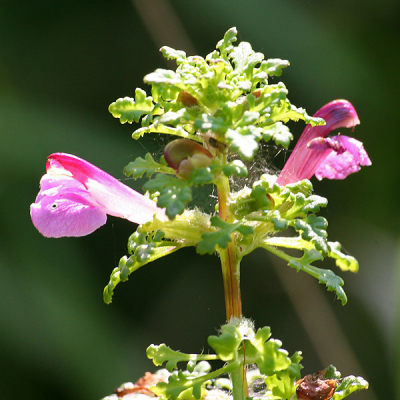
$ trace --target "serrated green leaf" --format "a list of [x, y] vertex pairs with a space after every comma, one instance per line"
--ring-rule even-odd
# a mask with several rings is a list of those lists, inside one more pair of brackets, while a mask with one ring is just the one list
[[259, 63], [264, 59], [264, 55], [261, 53], [255, 53], [251, 47], [250, 43], [246, 42], [241, 42], [230, 54], [230, 58], [232, 58], [235, 68], [240, 70], [245, 71], [249, 74], [249, 72], [253, 69], [255, 65]]
[[246, 126], [248, 127], [237, 128], [236, 130], [228, 129], [226, 133], [226, 137], [228, 140], [233, 151], [238, 152], [243, 158], [247, 160], [251, 160], [254, 156], [258, 149], [258, 143], [261, 138], [261, 129], [253, 126]]
[[312, 266], [311, 263], [318, 260], [322, 260], [323, 256], [316, 250], [312, 249], [305, 252], [302, 258], [294, 258], [289, 262], [289, 266], [296, 268], [298, 271], [302, 270], [313, 276], [318, 279], [319, 283], [324, 283], [329, 291], [334, 291], [339, 299], [344, 306], [347, 302], [347, 297], [342, 287], [344, 284], [343, 279], [333, 273], [333, 271], [326, 269], [322, 269]]
[[126, 123], [139, 122], [143, 115], [149, 114], [154, 108], [153, 100], [152, 97], [146, 97], [146, 93], [141, 89], [137, 88], [135, 92], [135, 98], [125, 97], [126, 98], [121, 98], [114, 102], [109, 106], [109, 111], [115, 118], [119, 118], [122, 124]]
[[194, 128], [202, 132], [206, 132], [211, 131], [218, 134], [223, 134], [228, 130], [229, 124], [222, 118], [217, 116], [212, 116], [205, 114], [203, 114], [200, 119], [196, 119], [194, 122]]
[[233, 175], [244, 178], [248, 176], [248, 171], [246, 167], [241, 160], [234, 160], [222, 168], [223, 172], [225, 176], [229, 177]]
[[276, 145], [280, 145], [285, 148], [289, 147], [291, 140], [293, 140], [293, 136], [289, 130], [289, 128], [281, 122], [276, 123], [268, 126], [263, 130], [262, 135], [263, 139], [267, 142], [273, 140]]
[[243, 338], [238, 328], [232, 324], [226, 324], [221, 327], [221, 332], [219, 336], [208, 336], [208, 344], [214, 349], [221, 360], [226, 361], [230, 361], [236, 359], [238, 349], [242, 342]]
[[320, 269], [316, 267], [310, 265], [303, 268], [304, 271], [318, 278], [319, 283], [324, 283], [329, 291], [335, 292], [339, 300], [341, 300], [343, 306], [347, 303], [347, 297], [342, 287], [345, 284], [342, 278], [334, 274], [334, 272], [330, 270], [326, 269]]
[[[304, 252], [304, 255], [300, 258], [293, 257], [282, 251], [268, 244], [269, 240], [267, 240], [259, 245], [262, 247], [281, 258], [287, 261], [289, 266], [294, 268], [298, 271], [303, 271], [318, 279], [319, 283], [324, 283], [329, 291], [334, 291], [344, 306], [347, 302], [347, 297], [342, 287], [344, 283], [342, 279], [336, 275], [330, 270], [317, 268], [311, 265], [312, 262], [324, 259], [323, 255], [318, 251], [312, 248]], [[277, 241], [274, 242], [274, 246], [279, 244], [279, 237]], [[287, 246], [292, 248], [296, 248], [296, 246]]]
[[239, 221], [234, 223], [229, 223], [224, 221], [217, 216], [211, 218], [212, 226], [220, 228], [214, 232], [204, 233], [202, 236], [202, 240], [198, 243], [197, 248], [197, 252], [200, 254], [212, 254], [218, 248], [216, 247], [225, 248], [229, 245], [227, 244], [232, 241], [231, 234], [236, 231], [241, 233], [242, 235], [246, 236], [253, 233], [254, 231], [252, 227], [246, 226], [243, 222]]
[[146, 174], [149, 178], [156, 172], [166, 173], [175, 175], [175, 170], [165, 165], [156, 162], [153, 158], [150, 153], [147, 153], [144, 159], [139, 157], [134, 161], [129, 163], [124, 169], [124, 174], [127, 176], [132, 176], [135, 178], [139, 178]]
[[[157, 396], [162, 398], [176, 400], [181, 393], [190, 389], [194, 390], [193, 389], [194, 381], [189, 377], [185, 376], [182, 371], [178, 371], [178, 372], [170, 375], [168, 382], [159, 382], [156, 386], [152, 387], [152, 392], [156, 394]], [[195, 398], [200, 399], [201, 395], [201, 387], [199, 388], [196, 384], [196, 394]], [[187, 393], [189, 400], [192, 398], [192, 393]], [[200, 388], [200, 394], [198, 392]]]
[[271, 221], [273, 224], [275, 230], [278, 231], [282, 231], [288, 228], [288, 222], [287, 220], [282, 218], [279, 216], [274, 218]]
[[260, 372], [266, 375], [271, 375], [278, 371], [288, 368], [291, 362], [289, 358], [286, 350], [279, 348], [283, 345], [280, 340], [270, 339], [263, 346], [262, 351], [259, 352], [259, 356], [256, 363], [260, 370]]
[[271, 390], [273, 395], [278, 397], [280, 399], [291, 399], [295, 395], [296, 391], [296, 387], [294, 379], [289, 375], [288, 369], [283, 371], [279, 371], [273, 375], [265, 377], [265, 382], [269, 390]]
[[129, 258], [125, 256], [121, 258], [118, 266], [112, 271], [108, 285], [104, 288], [103, 297], [105, 303], [107, 304], [111, 303], [115, 287], [121, 282], [128, 280], [129, 275], [141, 267], [149, 263], [178, 250], [183, 247], [183, 243], [175, 243], [167, 240], [163, 240], [164, 234], [160, 229], [150, 234], [138, 232], [140, 228], [139, 226], [137, 231], [131, 235], [128, 241], [128, 250], [131, 255]]
[[271, 75], [277, 76], [281, 76], [282, 72], [282, 69], [288, 67], [290, 64], [288, 60], [284, 60], [275, 58], [276, 59], [269, 59], [266, 61], [268, 74]]
[[224, 56], [233, 49], [233, 44], [237, 39], [237, 30], [234, 26], [233, 28], [231, 28], [224, 34], [224, 38], [218, 42], [216, 47], [220, 52], [221, 56]]
[[243, 117], [240, 120], [238, 124], [238, 126], [242, 127], [243, 126], [247, 126], [247, 125], [256, 123], [257, 121], [260, 117], [260, 113], [255, 111], [246, 111], [243, 113]]
[[341, 374], [336, 368], [334, 365], [329, 365], [324, 371], [324, 379], [335, 379], [337, 380], [341, 378]]
[[309, 241], [315, 245], [316, 249], [320, 251], [325, 255], [328, 253], [327, 234], [326, 232], [327, 222], [325, 218], [311, 214], [302, 220], [298, 219], [289, 224], [292, 226], [299, 232], [304, 240]]
[[308, 115], [305, 109], [296, 107], [294, 105], [290, 105], [290, 108], [288, 109], [286, 117], [291, 120], [296, 121], [300, 120], [298, 119], [304, 120], [306, 124], [311, 124], [311, 126], [324, 125], [325, 121], [321, 118], [315, 117]]
[[260, 185], [255, 185], [257, 186], [254, 186], [251, 192], [251, 196], [255, 201], [255, 208], [259, 210], [259, 209], [263, 209], [264, 210], [269, 208], [271, 204], [271, 200], [269, 199], [267, 195], [267, 191], [264, 187]]
[[174, 219], [176, 215], [182, 214], [185, 210], [185, 206], [192, 200], [192, 191], [190, 187], [181, 187], [170, 187], [162, 189], [158, 198], [158, 205], [163, 208], [166, 208], [166, 214], [170, 219]]
[[166, 362], [166, 367], [168, 371], [172, 371], [177, 368], [177, 362], [188, 362], [190, 361], [195, 363], [193, 366], [193, 371], [197, 362], [205, 360], [215, 360], [218, 358], [216, 355], [208, 354], [188, 354], [173, 350], [169, 347], [164, 344], [159, 345], [151, 345], [147, 348], [146, 353], [147, 357], [152, 360], [155, 366], [161, 366]]
[[249, 342], [246, 343], [246, 360], [250, 363], [256, 363], [261, 373], [261, 374], [270, 376], [280, 371], [286, 370], [290, 366], [291, 361], [286, 350], [281, 349], [282, 343], [278, 340], [270, 338], [270, 327], [265, 327], [257, 330], [257, 332], [254, 338], [249, 338]]
[[192, 76], [191, 80], [186, 80], [182, 79], [182, 76], [174, 71], [170, 70], [159, 68], [144, 77], [144, 82], [153, 85], [152, 90], [152, 94], [155, 101], [159, 101], [166, 100], [166, 101], [175, 100], [178, 96], [180, 92], [184, 91], [192, 85], [196, 83], [196, 79]]
[[350, 376], [346, 376], [348, 377], [343, 378], [336, 389], [334, 394], [332, 400], [341, 400], [349, 395], [354, 392], [360, 390], [364, 389], [368, 389], [369, 384], [364, 378], [360, 377]]
[[126, 281], [129, 275], [141, 267], [149, 263], [174, 252], [183, 247], [181, 243], [161, 242], [158, 244], [138, 245], [135, 252], [136, 253], [129, 257], [124, 256], [121, 259], [118, 266], [112, 271], [108, 285], [104, 288], [103, 295], [103, 301], [107, 304], [111, 304], [115, 287], [122, 281]]
[[225, 373], [230, 373], [240, 365], [236, 362], [232, 363], [229, 363], [225, 366], [210, 373], [202, 375], [200, 374], [194, 375], [186, 374], [182, 371], [176, 371], [170, 375], [168, 382], [160, 382], [155, 386], [150, 389], [160, 398], [176, 400], [178, 397], [190, 400], [203, 398], [206, 394], [205, 389], [205, 383]]
[[341, 250], [341, 244], [338, 242], [328, 242], [329, 250], [328, 256], [336, 260], [336, 265], [343, 271], [350, 271], [354, 273], [358, 272], [359, 266], [358, 261], [353, 257], [349, 255], [345, 255]]
[[160, 50], [163, 55], [166, 59], [171, 60], [173, 59], [177, 61], [178, 65], [179, 64], [184, 61], [187, 60], [185, 51], [177, 50], [167, 46], [163, 46]]
[[194, 186], [208, 184], [212, 183], [214, 180], [214, 175], [212, 172], [211, 168], [198, 168], [200, 169], [195, 169], [193, 170], [189, 180]]
[[291, 378], [295, 380], [299, 380], [301, 376], [300, 372], [303, 367], [300, 363], [300, 362], [303, 358], [300, 351], [297, 351], [299, 352], [295, 352], [290, 358], [291, 360], [291, 364], [288, 368], [288, 371]]
[[323, 258], [322, 254], [314, 249], [313, 249], [306, 251], [301, 258], [296, 258], [292, 257], [292, 258], [289, 262], [289, 266], [295, 268], [298, 272], [305, 269], [308, 266], [312, 263], [319, 260], [323, 260]]

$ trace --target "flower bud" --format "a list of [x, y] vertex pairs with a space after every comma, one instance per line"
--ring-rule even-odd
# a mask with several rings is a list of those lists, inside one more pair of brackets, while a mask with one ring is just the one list
[[178, 171], [178, 175], [183, 178], [188, 179], [190, 176], [193, 169], [207, 167], [212, 163], [212, 154], [200, 144], [188, 139], [178, 139], [169, 143], [164, 150], [164, 156], [168, 165]]
[[252, 95], [256, 97], [257, 98], [259, 98], [261, 95], [261, 89], [256, 89], [253, 93], [252, 91]]
[[189, 107], [193, 107], [198, 105], [198, 103], [197, 99], [187, 92], [186, 91], [182, 91], [178, 96], [177, 101], [183, 103], [184, 106]]

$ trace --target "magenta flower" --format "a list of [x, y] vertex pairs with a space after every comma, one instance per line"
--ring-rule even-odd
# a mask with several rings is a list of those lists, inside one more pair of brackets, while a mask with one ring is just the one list
[[318, 180], [325, 178], [332, 179], [343, 179], [352, 173], [359, 171], [360, 165], [363, 166], [371, 165], [371, 162], [361, 142], [349, 137], [340, 135], [329, 138], [325, 137], [333, 130], [342, 127], [350, 128], [360, 123], [356, 112], [351, 103], [345, 100], [334, 100], [323, 107], [313, 116], [323, 118], [327, 123], [322, 126], [315, 126], [307, 125], [283, 169], [277, 179], [277, 183], [281, 185], [285, 185], [305, 179], [309, 179], [315, 174]]
[[164, 211], [157, 207], [155, 202], [132, 189], [97, 167], [84, 160], [72, 155], [60, 153], [50, 155], [46, 164], [47, 173], [43, 176], [40, 183], [41, 187], [35, 202], [30, 207], [32, 222], [42, 235], [47, 237], [86, 236], [106, 223], [107, 215], [123, 218], [138, 224], [145, 223], [153, 219], [155, 213], [160, 218], [165, 219]]

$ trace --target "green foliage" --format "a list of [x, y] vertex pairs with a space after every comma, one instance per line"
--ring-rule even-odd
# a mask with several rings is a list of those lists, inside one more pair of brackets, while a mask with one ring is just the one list
[[231, 322], [221, 327], [221, 333], [217, 336], [210, 336], [207, 341], [216, 352], [215, 356], [211, 354], [204, 355], [186, 354], [172, 350], [164, 344], [157, 346], [151, 345], [147, 351], [148, 356], [152, 359], [155, 365], [159, 366], [165, 363], [169, 372], [177, 368], [177, 363], [181, 361], [187, 362], [192, 361], [220, 359], [225, 362], [225, 366], [214, 372], [206, 373], [200, 377], [193, 375], [193, 364], [189, 365], [191, 370], [178, 370], [172, 375], [167, 383], [157, 383], [156, 394], [175, 399], [184, 391], [191, 389], [194, 397], [199, 398], [203, 385], [209, 380], [222, 374], [230, 372], [239, 367], [249, 364], [256, 364], [263, 378], [274, 396], [279, 396], [283, 399], [289, 399], [295, 392], [295, 381], [299, 378], [300, 364], [301, 358], [300, 353], [296, 353], [289, 359], [286, 351], [281, 349], [281, 342], [270, 338], [270, 328], [266, 327], [254, 332], [251, 323], [244, 319]]
[[369, 385], [367, 381], [361, 377], [356, 377], [352, 375], [346, 377], [342, 379], [335, 391], [333, 398], [333, 400], [340, 400], [346, 397], [352, 393], [359, 390], [363, 389], [367, 389]]
[[206, 233], [202, 234], [202, 241], [198, 242], [197, 251], [200, 254], [212, 254], [218, 247], [223, 249], [227, 247], [228, 243], [232, 241], [231, 235], [235, 232], [238, 232], [245, 236], [252, 234], [254, 232], [252, 227], [244, 225], [242, 222], [230, 223], [224, 221], [217, 216], [211, 218], [212, 226], [220, 228], [214, 232]]
[[296, 231], [300, 232], [302, 239], [310, 242], [314, 244], [315, 248], [325, 255], [328, 251], [327, 241], [326, 240], [327, 234], [326, 232], [327, 222], [325, 218], [316, 216], [315, 214], [312, 214], [303, 219], [297, 219], [293, 221], [290, 225], [294, 227]]
[[146, 351], [147, 357], [153, 361], [154, 365], [159, 366], [166, 362], [166, 367], [170, 372], [177, 368], [177, 362], [185, 362], [189, 363], [188, 368], [192, 373], [195, 364], [200, 361], [209, 360], [214, 360], [218, 357], [214, 355], [207, 355], [187, 354], [177, 351], [173, 350], [164, 344], [162, 344], [157, 346], [153, 345], [149, 346]]
[[182, 214], [186, 206], [192, 199], [192, 191], [190, 185], [190, 183], [184, 180], [167, 175], [158, 174], [153, 180], [148, 181], [145, 185], [145, 189], [149, 190], [152, 193], [159, 192], [158, 205], [166, 209], [166, 213], [169, 218], [172, 219], [178, 214]]
[[162, 239], [163, 234], [160, 230], [154, 234], [149, 236], [138, 231], [131, 235], [128, 244], [128, 248], [131, 255], [122, 257], [118, 266], [112, 271], [108, 285], [104, 288], [103, 297], [105, 303], [107, 304], [111, 303], [115, 288], [119, 282], [128, 280], [129, 275], [141, 267], [159, 258], [172, 253], [182, 247], [181, 244], [168, 241]]
[[148, 115], [152, 111], [154, 111], [154, 107], [151, 96], [146, 97], [146, 93], [141, 89], [137, 88], [135, 92], [135, 98], [126, 97], [118, 100], [110, 105], [109, 108], [110, 113], [116, 118], [120, 118], [119, 119], [121, 123], [126, 123], [139, 122], [143, 115]]
[[359, 266], [357, 260], [353, 257], [349, 255], [345, 255], [345, 254], [341, 252], [341, 244], [338, 242], [328, 242], [329, 250], [329, 257], [336, 259], [336, 264], [341, 270], [346, 271], [350, 271], [354, 273], [358, 272]]
[[[217, 50], [211, 53], [204, 58], [199, 56], [188, 56], [183, 52], [165, 46], [160, 50], [165, 58], [178, 62], [176, 71], [159, 69], [145, 76], [144, 81], [152, 87], [151, 96], [147, 96], [140, 88], [136, 90], [135, 98], [122, 98], [111, 104], [110, 112], [123, 123], [141, 122], [142, 127], [134, 132], [133, 136], [136, 140], [145, 133], [152, 132], [172, 134], [182, 137], [188, 137], [204, 143], [206, 139], [201, 135], [211, 131], [216, 134], [221, 142], [227, 144], [243, 158], [251, 160], [258, 149], [258, 142], [262, 139], [287, 147], [293, 137], [284, 123], [301, 119], [310, 124], [324, 124], [323, 120], [308, 116], [304, 109], [293, 107], [287, 97], [287, 90], [283, 83], [269, 85], [268, 78], [272, 76], [281, 76], [283, 68], [289, 65], [288, 61], [277, 59], [264, 60], [264, 55], [253, 51], [250, 43], [242, 42], [237, 46], [232, 45], [236, 40], [237, 30], [233, 28], [226, 33], [223, 40], [218, 43]], [[190, 95], [195, 101], [187, 105], [179, 96], [183, 93]]]
[[[215, 350], [217, 354], [187, 354], [172, 350], [164, 344], [157, 346], [152, 345], [147, 350], [148, 357], [158, 366], [165, 364], [167, 369], [172, 373], [168, 381], [159, 383], [151, 389], [159, 396], [170, 399], [184, 398], [199, 399], [205, 394], [211, 381], [222, 374], [230, 373], [237, 368], [242, 368], [246, 365], [253, 365], [249, 372], [266, 383], [266, 391], [258, 395], [267, 400], [279, 399], [284, 400], [293, 399], [296, 393], [296, 383], [301, 377], [300, 372], [302, 368], [301, 362], [302, 358], [301, 353], [296, 351], [290, 358], [287, 352], [281, 348], [282, 344], [279, 340], [271, 339], [271, 332], [269, 327], [260, 328], [255, 333], [251, 322], [245, 319], [241, 319], [222, 326], [219, 334], [208, 337], [208, 344]], [[338, 380], [337, 387], [333, 399], [338, 400], [342, 399], [353, 392], [368, 387], [368, 383], [360, 377], [349, 376], [340, 380], [340, 374], [334, 366], [329, 366], [324, 372], [320, 379], [333, 379]], [[225, 362], [224, 366], [210, 373], [211, 366], [205, 360], [210, 361], [219, 359]], [[187, 362], [187, 370], [177, 370], [177, 362]], [[258, 369], [254, 371], [254, 363]]]
[[[131, 273], [143, 266], [183, 247], [194, 246], [199, 254], [219, 254], [222, 263], [229, 259], [228, 252], [233, 248], [229, 267], [238, 271], [243, 257], [260, 247], [286, 261], [288, 266], [311, 275], [333, 292], [344, 305], [347, 301], [342, 279], [331, 270], [319, 268], [314, 265], [328, 257], [333, 259], [342, 271], [358, 271], [358, 263], [354, 258], [343, 253], [339, 242], [328, 242], [327, 220], [318, 214], [322, 208], [327, 206], [327, 199], [314, 194], [311, 181], [305, 180], [283, 186], [277, 185], [275, 175], [263, 174], [250, 187], [245, 186], [237, 192], [230, 191], [230, 180], [248, 177], [248, 170], [244, 162], [252, 161], [260, 148], [261, 140], [287, 149], [293, 137], [287, 125], [289, 121], [302, 121], [313, 126], [326, 124], [324, 120], [310, 116], [306, 111], [291, 104], [286, 86], [281, 82], [270, 84], [271, 77], [281, 76], [283, 69], [289, 66], [289, 61], [278, 59], [264, 59], [264, 54], [254, 51], [248, 42], [236, 44], [237, 36], [236, 28], [227, 31], [214, 50], [204, 58], [199, 56], [187, 56], [185, 52], [165, 46], [160, 50], [166, 59], [176, 61], [177, 70], [159, 69], [145, 76], [144, 82], [151, 86], [151, 96], [137, 88], [134, 98], [122, 98], [110, 105], [110, 113], [122, 123], [141, 123], [132, 136], [137, 139], [148, 133], [165, 134], [197, 142], [180, 141], [168, 145], [165, 158], [156, 161], [149, 153], [125, 166], [125, 174], [134, 178], [149, 177], [144, 187], [157, 202], [158, 207], [166, 209], [167, 222], [156, 218], [139, 227], [128, 241], [128, 256], [122, 258], [104, 291], [104, 301], [110, 304], [114, 289], [119, 282], [126, 281]], [[222, 374], [232, 373], [233, 395], [243, 397], [243, 372], [248, 364], [256, 365], [258, 373], [267, 386], [262, 398], [274, 400], [296, 398], [296, 381], [300, 379], [302, 353], [298, 352], [290, 357], [279, 340], [271, 338], [270, 327], [254, 330], [251, 323], [243, 318], [231, 321], [222, 327], [219, 335], [210, 336], [207, 341], [216, 354], [187, 354], [172, 350], [164, 344], [147, 348], [147, 354], [157, 367], [164, 364], [171, 373], [168, 382], [158, 383], [153, 392], [165, 399], [198, 399], [203, 398], [210, 382]], [[215, 209], [218, 215], [203, 213], [199, 208], [189, 209], [193, 201], [193, 188], [211, 184], [216, 187], [218, 198]], [[342, 399], [355, 390], [367, 387], [367, 383], [361, 378], [351, 376], [339, 381], [333, 400]], [[201, 363], [217, 359], [226, 363], [223, 367], [212, 372]], [[338, 372], [330, 366], [325, 374], [338, 380]], [[196, 153], [206, 155], [205, 164], [192, 157]], [[178, 363], [186, 363], [186, 370], [178, 370]], [[223, 274], [229, 269], [223, 264]]]
[[170, 399], [175, 400], [179, 398], [182, 399], [198, 399], [203, 398], [206, 393], [205, 387], [207, 383], [225, 373], [229, 373], [238, 366], [238, 362], [234, 362], [214, 371], [210, 373], [205, 373], [204, 369], [197, 370], [195, 367], [192, 373], [188, 371], [175, 371], [169, 378], [168, 382], [160, 382], [154, 387], [152, 387], [152, 391], [157, 395], [166, 399]]
[[210, 336], [208, 339], [208, 343], [216, 352], [219, 358], [224, 361], [231, 361], [238, 357], [238, 349], [242, 342], [243, 338], [240, 332], [235, 325], [231, 324], [226, 324], [221, 327], [221, 332], [219, 336]]
[[139, 157], [134, 161], [129, 163], [124, 169], [125, 175], [134, 177], [135, 178], [141, 178], [145, 174], [150, 178], [155, 172], [162, 173], [171, 174], [175, 174], [175, 170], [167, 166], [164, 159], [161, 160], [161, 163], [157, 163], [153, 158], [150, 153], [147, 153], [144, 159]]

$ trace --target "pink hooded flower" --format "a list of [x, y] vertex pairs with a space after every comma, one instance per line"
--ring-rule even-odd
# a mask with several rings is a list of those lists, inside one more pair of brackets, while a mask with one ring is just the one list
[[153, 219], [155, 213], [160, 218], [165, 218], [164, 211], [157, 207], [156, 203], [130, 188], [102, 170], [86, 161], [75, 156], [61, 153], [55, 153], [50, 155], [46, 164], [47, 173], [43, 176], [40, 183], [41, 187], [35, 202], [30, 207], [32, 221], [35, 227], [46, 237], [82, 236], [88, 235], [106, 223], [107, 214], [126, 219], [138, 224], [145, 223]]
[[340, 135], [329, 138], [325, 137], [333, 130], [342, 127], [350, 128], [360, 123], [356, 112], [351, 103], [345, 100], [334, 100], [323, 107], [313, 116], [323, 118], [327, 123], [322, 126], [315, 126], [307, 125], [283, 169], [277, 179], [277, 183], [281, 185], [285, 185], [305, 179], [309, 179], [315, 174], [318, 179], [328, 178], [329, 179], [343, 179], [352, 173], [356, 172], [360, 169], [360, 165], [364, 166], [372, 164], [361, 142], [349, 137]]
[[[323, 139], [322, 147], [325, 147], [327, 153], [326, 157], [320, 163], [315, 173], [316, 178], [320, 180], [324, 178], [333, 179], [344, 179], [350, 174], [357, 172], [362, 168], [359, 166], [368, 166], [372, 164], [361, 142], [353, 138], [342, 135], [338, 135], [332, 137]], [[308, 147], [312, 149], [315, 145], [314, 140], [309, 143]], [[317, 147], [321, 146], [319, 143]]]

